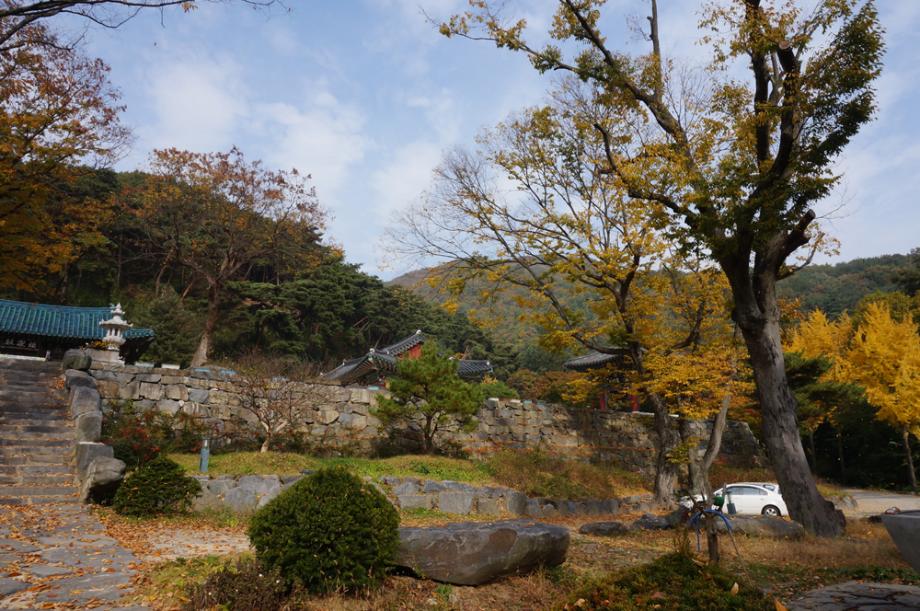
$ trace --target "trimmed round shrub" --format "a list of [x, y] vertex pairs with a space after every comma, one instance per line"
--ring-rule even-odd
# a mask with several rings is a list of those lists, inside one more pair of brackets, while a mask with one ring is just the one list
[[298, 585], [310, 592], [319, 594], [334, 591], [352, 591], [371, 588], [380, 584], [395, 554], [398, 543], [398, 513], [383, 494], [341, 466], [321, 470], [299, 481], [255, 514], [250, 524], [249, 535], [258, 559], [268, 568], [277, 569], [290, 586]]
[[180, 465], [165, 457], [160, 456], [143, 465], [130, 474], [119, 487], [114, 497], [113, 506], [116, 512], [124, 515], [139, 516], [150, 516], [187, 511], [196, 495], [200, 492], [200, 485], [196, 479], [186, 476]]

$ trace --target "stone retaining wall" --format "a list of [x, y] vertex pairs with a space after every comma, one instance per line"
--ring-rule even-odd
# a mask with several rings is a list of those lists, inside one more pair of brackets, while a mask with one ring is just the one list
[[[651, 506], [651, 497], [630, 497], [590, 500], [565, 500], [530, 497], [519, 491], [503, 487], [479, 487], [461, 482], [428, 480], [386, 476], [373, 483], [385, 494], [397, 508], [432, 510], [458, 515], [511, 515], [541, 518], [559, 515], [609, 515], [647, 511]], [[206, 475], [197, 475], [202, 491], [193, 504], [193, 510], [226, 510], [242, 514], [250, 513], [262, 507], [303, 476], [251, 475], [210, 477]]]
[[[648, 414], [606, 411], [527, 401], [489, 399], [479, 411], [477, 428], [470, 433], [449, 428], [442, 433], [440, 443], [451, 445], [472, 455], [484, 455], [503, 447], [540, 448], [574, 457], [609, 462], [629, 470], [650, 474], [654, 472], [655, 436], [652, 416]], [[94, 362], [89, 372], [106, 402], [130, 400], [140, 409], [155, 409], [172, 414], [181, 412], [199, 419], [220, 435], [254, 425], [254, 419], [241, 407], [240, 388], [231, 371], [211, 368], [184, 370], [142, 368]], [[419, 441], [418, 427], [385, 430], [372, 413], [378, 394], [385, 391], [343, 386], [325, 381], [317, 381], [297, 386], [302, 398], [297, 429], [319, 450], [361, 455], [369, 455], [394, 446], [404, 449]], [[724, 460], [739, 466], [755, 465], [763, 461], [760, 446], [745, 423], [730, 422], [725, 433], [720, 454]], [[707, 436], [706, 425], [699, 425], [698, 434], [702, 440]]]
[[[102, 400], [95, 379], [83, 371], [76, 369], [66, 369], [64, 373], [64, 384], [69, 393], [68, 406], [75, 425], [75, 438], [76, 444], [74, 449], [75, 477], [81, 501], [97, 501], [110, 498], [124, 477], [126, 466], [124, 462], [114, 457], [114, 451], [112, 447], [101, 442], [101, 429], [103, 417]], [[88, 361], [83, 361], [84, 365], [88, 366]]]

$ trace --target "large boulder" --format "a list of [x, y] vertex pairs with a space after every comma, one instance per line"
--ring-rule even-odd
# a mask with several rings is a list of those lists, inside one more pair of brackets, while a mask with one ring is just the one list
[[624, 523], [615, 521], [598, 522], [586, 523], [579, 528], [579, 534], [598, 536], [616, 536], [625, 534], [633, 530], [630, 526]]
[[71, 369], [83, 371], [89, 370], [92, 364], [92, 357], [85, 351], [81, 349], [70, 349], [65, 352], [62, 361], [62, 368], [66, 370]]
[[[729, 518], [734, 532], [753, 536], [781, 539], [800, 539], [806, 534], [802, 525], [796, 522], [778, 517], [737, 515]], [[717, 527], [720, 532], [726, 532], [726, 526], [722, 520], [717, 520]]]
[[64, 374], [65, 380], [65, 388], [69, 390], [75, 387], [80, 386], [94, 389], [97, 387], [96, 380], [86, 372], [74, 369], [67, 369]]
[[882, 520], [888, 532], [904, 559], [913, 567], [915, 571], [920, 572], [920, 511], [908, 511], [895, 514], [887, 514], [882, 516]]
[[425, 528], [405, 527], [400, 529], [400, 546], [394, 564], [411, 570], [419, 576], [442, 582], [460, 585], [479, 585], [507, 575], [525, 573], [542, 566], [554, 566], [564, 562], [569, 542], [569, 534], [567, 528], [525, 520], [511, 520], [491, 523], [456, 523], [443, 526]]
[[71, 413], [74, 419], [85, 413], [101, 413], [101, 397], [97, 390], [92, 388], [78, 386], [71, 389], [70, 402]]
[[85, 478], [81, 481], [80, 497], [83, 502], [107, 503], [111, 500], [124, 477], [126, 466], [124, 462], [118, 459], [105, 457], [96, 457], [90, 462]]
[[94, 442], [78, 442], [76, 446], [75, 455], [75, 459], [77, 470], [77, 476], [81, 481], [87, 478], [90, 466], [95, 459], [100, 458], [114, 458], [114, 452], [112, 447], [102, 443]]
[[81, 413], [75, 420], [76, 441], [81, 442], [97, 442], [101, 439], [102, 421], [103, 416], [101, 412]]
[[666, 530], [674, 527], [676, 524], [666, 516], [659, 516], [649, 513], [645, 513], [638, 519], [633, 522], [632, 526], [634, 529], [649, 530]]

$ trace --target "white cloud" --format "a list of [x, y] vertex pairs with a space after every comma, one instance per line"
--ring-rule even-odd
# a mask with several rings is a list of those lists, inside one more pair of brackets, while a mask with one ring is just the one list
[[243, 81], [239, 65], [227, 59], [203, 56], [191, 57], [190, 53], [182, 56], [160, 57], [148, 64], [149, 76], [145, 84], [153, 119], [138, 130], [142, 145], [148, 149], [170, 146], [198, 151], [205, 151], [225, 149], [232, 145], [234, 128], [250, 113], [248, 102], [249, 92]]
[[296, 167], [299, 171], [312, 175], [320, 198], [325, 205], [334, 207], [336, 196], [348, 176], [354, 164], [362, 160], [370, 145], [370, 139], [364, 135], [364, 115], [357, 109], [341, 103], [328, 91], [319, 91], [302, 105], [296, 106], [284, 103], [260, 104], [254, 113], [262, 118], [256, 128], [264, 130], [261, 135], [272, 147], [265, 155], [266, 162], [279, 167]]
[[404, 145], [393, 152], [391, 160], [372, 174], [370, 182], [375, 198], [375, 208], [381, 222], [387, 222], [398, 211], [419, 199], [432, 182], [432, 172], [442, 159], [443, 149], [441, 145], [433, 142], [420, 140]]

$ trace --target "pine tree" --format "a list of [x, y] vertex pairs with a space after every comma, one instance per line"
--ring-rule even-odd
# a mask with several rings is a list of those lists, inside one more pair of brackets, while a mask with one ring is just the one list
[[478, 385], [465, 382], [457, 375], [457, 362], [449, 358], [436, 345], [428, 344], [423, 347], [421, 356], [415, 359], [405, 358], [397, 364], [397, 375], [388, 380], [388, 388], [391, 394], [389, 398], [380, 397], [374, 414], [385, 426], [402, 421], [415, 422], [421, 426], [424, 452], [429, 453], [435, 449], [434, 442], [435, 436], [452, 421], [467, 429], [475, 424], [474, 416], [481, 404], [483, 397]]

